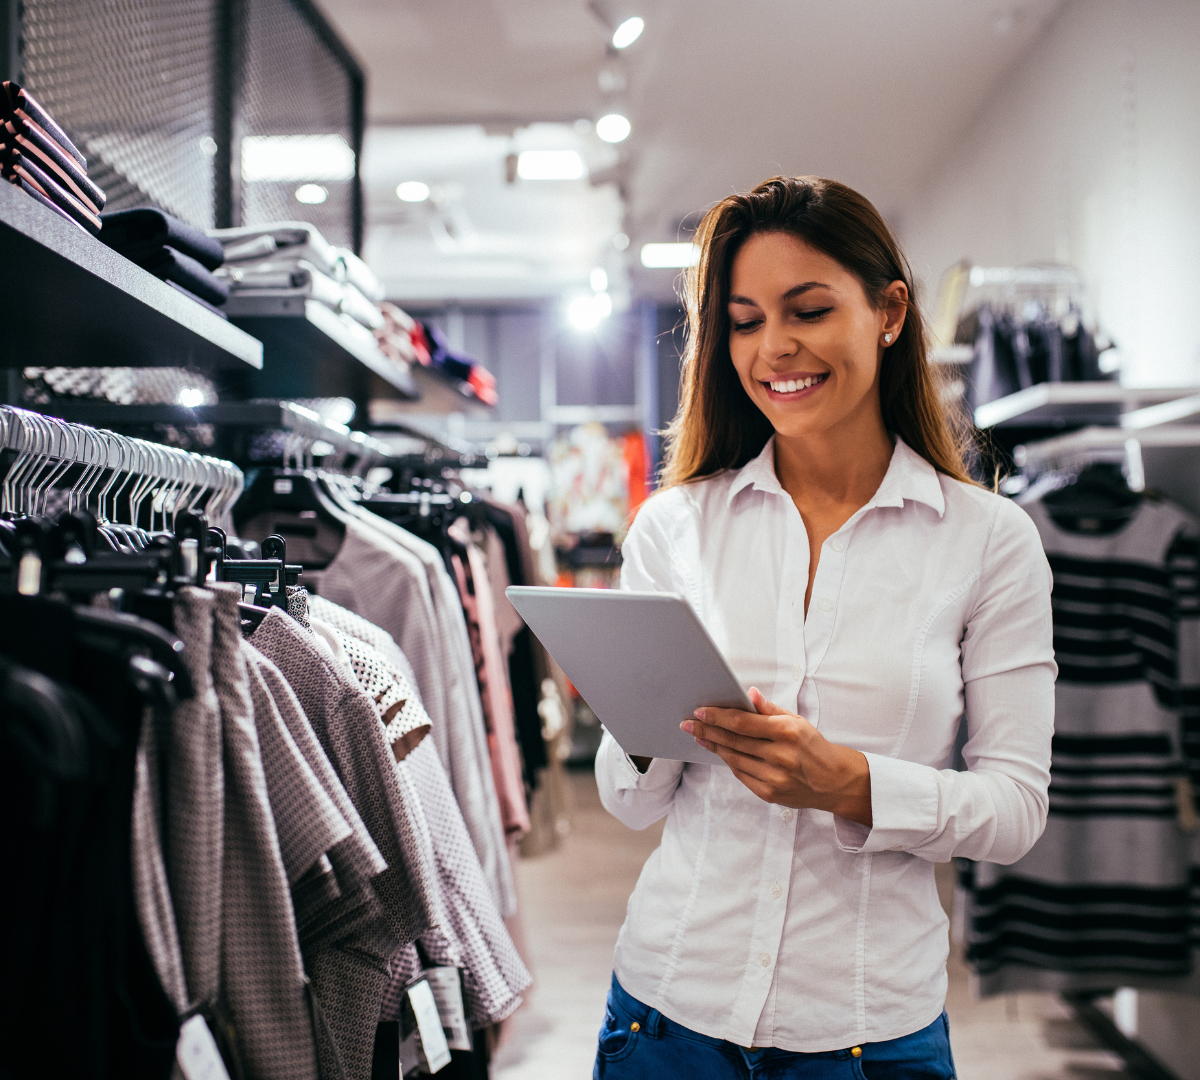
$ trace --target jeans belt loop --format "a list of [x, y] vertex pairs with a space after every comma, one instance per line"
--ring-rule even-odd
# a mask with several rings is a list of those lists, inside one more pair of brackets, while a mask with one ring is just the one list
[[660, 1012], [656, 1009], [652, 1009], [647, 1016], [644, 1024], [643, 1029], [650, 1037], [658, 1039], [663, 1025], [663, 1018]]

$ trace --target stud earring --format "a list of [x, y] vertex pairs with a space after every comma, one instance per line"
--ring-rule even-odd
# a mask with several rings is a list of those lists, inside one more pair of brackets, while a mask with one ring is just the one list
[[892, 333], [886, 333], [883, 338], [885, 345], [890, 345], [893, 337]]

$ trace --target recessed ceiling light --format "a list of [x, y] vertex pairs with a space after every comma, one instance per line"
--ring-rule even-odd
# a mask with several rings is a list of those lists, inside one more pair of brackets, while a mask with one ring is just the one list
[[585, 174], [584, 162], [578, 152], [571, 150], [529, 150], [519, 153], [517, 168], [517, 175], [522, 179], [545, 180], [573, 180], [582, 178]]
[[696, 265], [699, 260], [699, 247], [689, 242], [681, 243], [647, 243], [641, 249], [641, 264], [647, 268], [684, 268]]
[[241, 178], [247, 182], [290, 181], [336, 181], [352, 179], [355, 174], [355, 153], [341, 134], [289, 136], [244, 136], [241, 142]]
[[612, 45], [618, 49], [626, 48], [639, 38], [645, 26], [644, 19], [635, 16], [624, 21], [618, 26], [612, 37]]
[[396, 195], [402, 201], [413, 203], [425, 202], [430, 196], [430, 187], [422, 181], [406, 181], [399, 184], [396, 189]]
[[612, 306], [611, 299], [607, 293], [594, 293], [596, 294], [576, 296], [569, 304], [567, 310], [567, 317], [570, 324], [577, 330], [584, 332], [596, 329], [600, 322], [611, 314]]
[[626, 117], [618, 113], [611, 113], [600, 118], [596, 123], [596, 134], [603, 140], [609, 143], [618, 143], [624, 141], [629, 135], [631, 131], [631, 124]]
[[295, 190], [295, 197], [299, 203], [310, 205], [316, 205], [324, 203], [329, 195], [327, 189], [320, 185], [311, 183], [302, 185]]

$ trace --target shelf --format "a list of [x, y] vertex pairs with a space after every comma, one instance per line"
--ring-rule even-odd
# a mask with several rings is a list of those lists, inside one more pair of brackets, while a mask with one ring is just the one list
[[0, 351], [0, 367], [55, 366], [187, 367], [261, 369], [264, 349], [259, 341], [123, 257], [11, 184], [0, 181], [0, 257], [8, 268], [10, 286], [4, 339]]
[[472, 395], [465, 395], [458, 388], [457, 382], [438, 372], [420, 365], [414, 365], [412, 372], [419, 398], [413, 402], [384, 398], [376, 398], [370, 402], [370, 419], [372, 424], [384, 424], [394, 419], [402, 422], [405, 415], [438, 415], [461, 414], [469, 419], [487, 420], [494, 416], [493, 408]]
[[1044, 427], [1117, 423], [1124, 413], [1146, 406], [1171, 401], [1196, 394], [1196, 387], [1180, 388], [1132, 388], [1109, 382], [1041, 383], [980, 406], [975, 411], [975, 424], [981, 429], [999, 426]]
[[[233, 323], [262, 340], [266, 356], [261, 376], [252, 378], [253, 396], [290, 397], [348, 396], [365, 399], [368, 373], [374, 373], [407, 398], [415, 398], [420, 394], [409, 370], [384, 356], [369, 329], [313, 300], [290, 296], [234, 295], [226, 303], [225, 310]], [[351, 391], [350, 386], [360, 386], [360, 392]]]

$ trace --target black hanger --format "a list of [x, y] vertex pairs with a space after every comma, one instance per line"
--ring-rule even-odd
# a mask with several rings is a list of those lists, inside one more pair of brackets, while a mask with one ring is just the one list
[[1131, 519], [1141, 504], [1144, 495], [1130, 488], [1118, 462], [1095, 462], [1085, 466], [1070, 484], [1043, 496], [1042, 502], [1057, 525], [1070, 531], [1092, 534], [1102, 534], [1114, 532]]
[[302, 565], [318, 568], [326, 566], [339, 550], [352, 515], [332, 498], [315, 471], [290, 469], [261, 469], [233, 508], [234, 523], [239, 534], [258, 540], [272, 534], [283, 536], [293, 545], [294, 555]]

